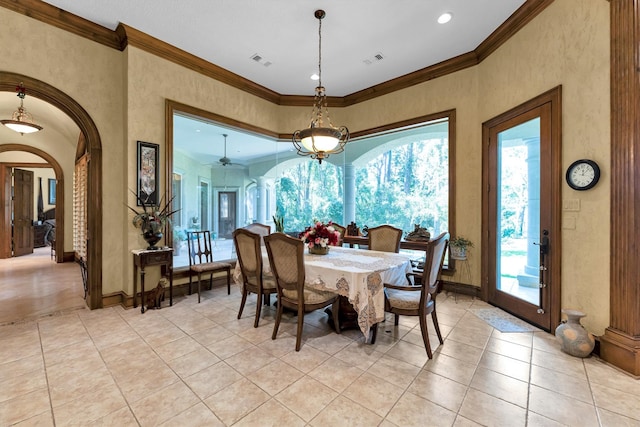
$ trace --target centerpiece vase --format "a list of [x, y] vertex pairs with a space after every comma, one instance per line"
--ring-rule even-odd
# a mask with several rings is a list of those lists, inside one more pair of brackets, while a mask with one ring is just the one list
[[593, 350], [595, 345], [595, 340], [592, 334], [587, 331], [580, 323], [581, 318], [587, 315], [577, 310], [562, 309], [562, 312], [567, 315], [567, 320], [562, 322], [555, 330], [556, 339], [560, 342], [562, 351], [574, 356], [583, 358], [589, 356]]
[[314, 245], [313, 247], [309, 247], [309, 252], [310, 254], [319, 255], [324, 255], [328, 254], [329, 250], [329, 246], [327, 246], [323, 247], [318, 245]]
[[155, 245], [162, 239], [164, 233], [160, 232], [155, 232], [152, 230], [148, 230], [143, 232], [143, 237], [148, 244], [147, 250], [156, 250], [160, 249]]

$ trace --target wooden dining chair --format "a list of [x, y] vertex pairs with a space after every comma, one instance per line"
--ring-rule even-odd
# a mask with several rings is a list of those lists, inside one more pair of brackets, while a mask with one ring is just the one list
[[403, 231], [390, 225], [385, 224], [377, 227], [371, 228], [368, 231], [368, 239], [369, 237], [368, 249], [373, 250], [387, 252], [393, 252], [398, 253], [400, 248], [400, 242]]
[[333, 228], [340, 233], [340, 239], [337, 245], [338, 246], [343, 246], [343, 240], [346, 233], [346, 227], [344, 227], [336, 223], [332, 223]]
[[256, 309], [254, 327], [258, 328], [263, 298], [268, 302], [272, 293], [277, 293], [275, 278], [271, 275], [265, 275], [263, 272], [263, 262], [260, 244], [261, 235], [242, 228], [234, 230], [233, 237], [242, 276], [243, 287], [240, 308], [238, 314], [238, 319], [240, 319], [249, 293], [255, 293], [257, 297]]
[[328, 291], [318, 290], [305, 286], [305, 268], [303, 255], [305, 244], [300, 240], [281, 233], [276, 233], [264, 237], [270, 265], [276, 281], [278, 297], [277, 312], [272, 338], [276, 339], [284, 307], [296, 310], [298, 315], [295, 351], [300, 351], [302, 333], [305, 313], [332, 305], [334, 325], [336, 332], [340, 334], [340, 328], [338, 314], [338, 294]]
[[438, 323], [436, 311], [436, 299], [441, 271], [448, 243], [450, 237], [448, 232], [444, 232], [436, 238], [430, 241], [427, 246], [424, 268], [419, 280], [419, 285], [411, 286], [411, 280], [417, 273], [408, 273], [409, 286], [401, 286], [385, 284], [385, 311], [395, 314], [395, 325], [398, 325], [399, 315], [418, 316], [423, 340], [429, 360], [433, 357], [429, 340], [427, 324], [427, 315], [431, 314], [432, 319], [440, 344], [444, 344]]
[[228, 294], [230, 294], [230, 277], [231, 265], [228, 263], [214, 261], [212, 248], [211, 233], [207, 230], [202, 231], [187, 231], [187, 239], [189, 255], [189, 286], [188, 291], [190, 296], [192, 292], [192, 282], [193, 274], [197, 274], [198, 280], [198, 303], [200, 303], [201, 283], [203, 273], [209, 273], [210, 287], [212, 286], [213, 273], [226, 272]]
[[259, 235], [260, 237], [260, 242], [261, 246], [264, 246], [264, 242], [263, 238], [271, 233], [271, 227], [268, 225], [263, 224], [259, 223], [251, 223], [243, 228]]

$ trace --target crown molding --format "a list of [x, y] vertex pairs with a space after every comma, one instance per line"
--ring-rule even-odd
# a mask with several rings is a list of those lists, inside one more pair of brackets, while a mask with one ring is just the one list
[[0, 6], [13, 11], [37, 20], [99, 43], [108, 47], [120, 50], [120, 42], [117, 34], [113, 31], [73, 14], [39, 0], [0, 0]]
[[[278, 105], [289, 106], [309, 106], [313, 101], [313, 96], [293, 95], [282, 95], [247, 79], [124, 24], [119, 24], [115, 32], [39, 0], [0, 0], [0, 6], [51, 25], [112, 48], [122, 51], [129, 45], [136, 47], [187, 68]], [[328, 97], [327, 102], [330, 107], [345, 107], [369, 100], [477, 65], [485, 59], [552, 3], [555, 0], [526, 0], [524, 4], [517, 10], [473, 51], [342, 97]]]

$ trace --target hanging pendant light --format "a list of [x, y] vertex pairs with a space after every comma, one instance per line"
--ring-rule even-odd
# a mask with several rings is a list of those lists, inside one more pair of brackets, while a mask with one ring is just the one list
[[309, 129], [295, 131], [293, 135], [293, 143], [297, 150], [297, 154], [304, 156], [311, 156], [312, 159], [317, 159], [320, 163], [331, 154], [336, 154], [344, 151], [344, 147], [349, 139], [349, 130], [344, 126], [336, 127], [332, 125], [329, 115], [325, 90], [322, 84], [321, 64], [322, 58], [322, 42], [321, 38], [322, 20], [325, 16], [324, 10], [316, 10], [314, 16], [319, 20], [319, 40], [318, 85], [315, 90], [314, 102]]
[[22, 82], [16, 87], [17, 95], [20, 99], [20, 105], [16, 111], [13, 114], [11, 119], [4, 119], [0, 121], [3, 125], [23, 135], [26, 133], [33, 133], [42, 130], [42, 127], [34, 123], [32, 115], [26, 111], [23, 105], [23, 102], [26, 95], [26, 90]]

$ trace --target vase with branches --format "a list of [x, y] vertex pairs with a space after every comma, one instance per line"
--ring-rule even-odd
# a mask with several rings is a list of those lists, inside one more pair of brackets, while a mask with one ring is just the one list
[[137, 210], [128, 205], [128, 207], [134, 214], [132, 224], [137, 228], [141, 229], [143, 237], [149, 245], [146, 249], [151, 250], [158, 250], [156, 244], [163, 236], [163, 231], [167, 225], [171, 225], [171, 216], [180, 210], [170, 210], [172, 198], [163, 206], [164, 195], [157, 204], [149, 203], [141, 198], [139, 195], [132, 191], [135, 195], [142, 207], [142, 211]]

